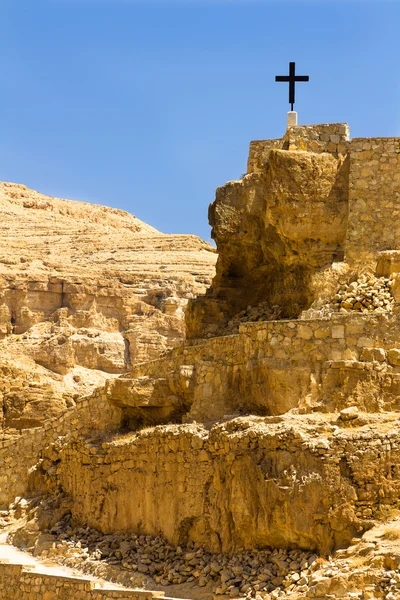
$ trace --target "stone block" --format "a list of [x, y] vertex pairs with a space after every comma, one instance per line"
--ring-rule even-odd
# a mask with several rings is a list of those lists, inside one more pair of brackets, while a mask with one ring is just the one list
[[297, 112], [295, 111], [290, 111], [288, 112], [287, 125], [288, 127], [295, 126], [297, 126]]
[[370, 338], [366, 337], [360, 337], [357, 343], [357, 346], [361, 348], [366, 347], [373, 347], [374, 345], [374, 340]]
[[308, 325], [300, 325], [298, 329], [298, 337], [302, 339], [307, 340], [311, 339], [313, 336], [313, 329]]
[[316, 339], [322, 339], [326, 338], [330, 336], [330, 331], [328, 327], [320, 327], [315, 330], [314, 335]]
[[397, 349], [392, 349], [388, 351], [387, 355], [387, 359], [390, 364], [394, 366], [399, 366], [400, 364], [400, 349], [395, 348]]
[[358, 407], [354, 406], [351, 406], [340, 411], [340, 419], [344, 421], [349, 421], [358, 418], [359, 414], [359, 412]]
[[342, 355], [344, 360], [350, 360], [352, 361], [357, 360], [358, 356], [358, 355], [356, 351], [351, 349], [352, 348], [346, 348], [343, 353], [343, 355]]
[[344, 326], [342, 325], [334, 325], [332, 328], [332, 338], [337, 339], [342, 339], [345, 337]]
[[370, 348], [364, 347], [361, 353], [360, 358], [361, 361], [365, 361], [367, 362], [371, 361], [384, 362], [386, 359], [386, 353], [384, 349], [380, 348]]

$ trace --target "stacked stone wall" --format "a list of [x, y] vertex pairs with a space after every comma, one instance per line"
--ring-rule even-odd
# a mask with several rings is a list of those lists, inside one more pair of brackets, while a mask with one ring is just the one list
[[250, 142], [249, 153], [247, 167], [247, 173], [252, 173], [260, 171], [265, 167], [265, 164], [268, 159], [271, 150], [283, 148], [283, 139], [276, 139], [272, 140], [255, 140]]
[[[238, 392], [232, 405], [247, 410], [270, 414], [282, 414], [294, 408], [309, 411], [311, 406], [322, 411], [338, 411], [352, 403], [363, 410], [380, 412], [386, 410], [399, 410], [400, 363], [398, 359], [400, 345], [399, 341], [400, 321], [398, 315], [371, 315], [341, 314], [329, 319], [286, 321], [248, 324], [241, 327], [241, 337], [245, 338], [243, 344], [243, 365], [236, 368], [235, 384]], [[213, 379], [210, 394], [211, 398], [229, 398], [229, 394], [223, 392]], [[196, 416], [197, 406], [205, 406], [205, 401], [195, 398], [193, 412]], [[228, 366], [227, 374], [232, 373]]]
[[[333, 544], [347, 541], [357, 520], [377, 516], [384, 506], [397, 506], [400, 489], [398, 426], [394, 420], [375, 428], [370, 426], [338, 431], [310, 415], [305, 422], [245, 417], [212, 427], [210, 431], [199, 425], [184, 425], [155, 428], [97, 446], [80, 441], [63, 450], [59, 473], [63, 488], [74, 497], [74, 513], [77, 518], [104, 532], [118, 530], [154, 534], [161, 531], [173, 544], [192, 540], [213, 551], [231, 551], [240, 547], [284, 546], [295, 544], [305, 548], [327, 551]], [[346, 505], [346, 518], [340, 515]]]
[[286, 134], [282, 139], [268, 140], [257, 140], [250, 143], [247, 171], [249, 173], [257, 172], [263, 169], [271, 151], [271, 150], [276, 149], [297, 150], [321, 153], [326, 151], [335, 155], [346, 153], [349, 149], [350, 145], [349, 138], [349, 126], [345, 123], [338, 123], [336, 124], [302, 125], [288, 127]]
[[[199, 519], [205, 510], [202, 494], [212, 473], [209, 454], [202, 451], [204, 433], [202, 426], [171, 426], [156, 429], [155, 434], [152, 429], [131, 436], [132, 441], [121, 439], [121, 443], [106, 443], [101, 446], [78, 440], [62, 450], [62, 466], [59, 470], [60, 483], [63, 489], [74, 497], [74, 515], [83, 522], [107, 532], [130, 530], [146, 534], [154, 533], [164, 524], [160, 530], [169, 539], [179, 543], [179, 529], [176, 522], [176, 515], [180, 513], [181, 521], [189, 523], [195, 514]], [[117, 492], [104, 495], [93, 479], [96, 471], [96, 477]], [[87, 468], [80, 468], [86, 462]]]
[[196, 360], [196, 367], [218, 365], [236, 366], [254, 360], [265, 358], [306, 362], [333, 360], [340, 360], [347, 357], [357, 360], [364, 347], [378, 347], [388, 349], [400, 347], [398, 332], [400, 328], [400, 316], [385, 314], [371, 314], [349, 313], [347, 314], [336, 314], [329, 318], [302, 320], [282, 320], [245, 323], [241, 325], [239, 334], [212, 338], [208, 340], [200, 340], [184, 344], [174, 349], [165, 357], [137, 365], [132, 372], [133, 377], [153, 374], [155, 367], [160, 376], [173, 372], [178, 364], [190, 365]]
[[247, 360], [270, 358], [278, 361], [283, 360], [312, 363], [318, 361], [341, 360], [346, 359], [358, 361], [364, 348], [382, 348], [386, 350], [400, 347], [399, 333], [400, 329], [399, 315], [364, 315], [351, 313], [349, 314], [338, 314], [329, 319], [320, 319], [289, 321], [277, 321], [245, 324], [240, 327], [240, 333], [246, 336], [245, 353]]
[[333, 124], [305, 125], [300, 125], [288, 127], [284, 140], [285, 140], [284, 147], [290, 150], [296, 150], [320, 153], [324, 152], [328, 152], [336, 155], [345, 153], [350, 149], [349, 134], [349, 126], [345, 123], [337, 123]]
[[[180, 393], [176, 382], [189, 371], [191, 388], [189, 417], [202, 421], [221, 417], [237, 410], [242, 410], [264, 414], [281, 414], [300, 405], [312, 393], [314, 400], [324, 404], [332, 394], [332, 390], [312, 392], [313, 382], [320, 385], [327, 368], [355, 369], [361, 378], [368, 375], [361, 370], [386, 369], [386, 385], [390, 392], [387, 401], [392, 403], [400, 374], [397, 356], [399, 348], [400, 314], [335, 314], [331, 319], [258, 322], [241, 325], [239, 335], [214, 338], [191, 345], [185, 345], [177, 348], [165, 358], [149, 363], [138, 365], [130, 376], [118, 381], [118, 395], [127, 406], [133, 406], [129, 399], [130, 389], [135, 387], [135, 380], [145, 377], [170, 381], [170, 394]], [[374, 358], [367, 359], [366, 351], [377, 349], [381, 362], [375, 365]], [[380, 388], [382, 382], [377, 384], [375, 393], [383, 402], [386, 392]], [[142, 406], [151, 405], [155, 396], [150, 399], [144, 397]], [[112, 401], [113, 391], [111, 386], [110, 397]]]
[[0, 600], [72, 600], [109, 600], [113, 599], [126, 600], [156, 600], [163, 599], [165, 594], [135, 590], [101, 589], [97, 587], [95, 582], [76, 577], [67, 577], [45, 574], [35, 571], [31, 571], [22, 565], [0, 563]]
[[349, 217], [347, 231], [345, 260], [351, 262], [375, 259], [378, 251], [399, 249], [400, 243], [400, 138], [355, 138], [349, 141], [349, 128], [347, 124], [303, 125], [289, 127], [284, 137], [280, 140], [260, 140], [251, 142], [248, 163], [248, 173], [258, 172], [264, 169], [272, 149], [282, 149], [313, 152], [317, 153], [328, 152], [336, 156], [346, 153], [350, 154], [349, 184]]
[[400, 246], [400, 138], [356, 138], [351, 141], [349, 195], [349, 214], [345, 258], [349, 262], [364, 261], [370, 259], [375, 259], [378, 252], [384, 250], [397, 250]]
[[0, 442], [0, 506], [5, 507], [18, 496], [22, 495], [27, 491], [29, 471], [37, 462], [41, 451], [59, 438], [66, 437], [73, 439], [98, 432], [111, 431], [119, 427], [121, 420], [121, 410], [109, 404], [104, 388], [96, 391], [91, 395], [80, 399], [75, 408], [67, 411], [61, 416], [48, 421], [44, 427], [27, 430], [22, 430], [20, 435], [8, 440]]

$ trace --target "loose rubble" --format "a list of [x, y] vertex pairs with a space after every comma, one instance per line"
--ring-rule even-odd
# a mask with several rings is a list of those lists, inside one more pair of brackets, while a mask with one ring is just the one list
[[[311, 308], [303, 312], [299, 318], [306, 319], [321, 317], [328, 317], [334, 312], [346, 313], [352, 311], [367, 313], [392, 311], [395, 301], [391, 293], [391, 287], [394, 282], [393, 278], [366, 276], [361, 275], [358, 280], [342, 285], [338, 290], [333, 299], [318, 309]], [[271, 321], [282, 319], [283, 308], [278, 305], [271, 306], [268, 302], [262, 302], [255, 306], [248, 306], [246, 310], [240, 312], [230, 319], [229, 323], [221, 333], [223, 335], [231, 335], [237, 333], [242, 322]], [[211, 333], [206, 337], [212, 337]]]
[[360, 279], [344, 285], [340, 287], [331, 304], [335, 311], [344, 312], [355, 311], [364, 313], [371, 312], [382, 312], [392, 310], [394, 303], [394, 299], [391, 293], [391, 289], [392, 279], [383, 277], [378, 278], [372, 276], [368, 277], [360, 277]]
[[272, 321], [282, 318], [282, 308], [278, 305], [271, 306], [268, 302], [262, 302], [255, 306], [248, 306], [246, 310], [243, 310], [230, 319], [229, 323], [223, 331], [221, 335], [230, 335], [236, 333], [242, 323], [261, 321]]
[[[105, 535], [91, 528], [73, 528], [69, 517], [66, 517], [47, 532], [55, 537], [49, 549], [40, 549], [40, 556], [67, 565], [77, 567], [85, 571], [90, 565], [93, 571], [104, 576], [105, 572], [98, 569], [98, 565], [106, 565], [124, 571], [128, 576], [137, 575], [148, 577], [161, 586], [170, 586], [191, 583], [220, 595], [251, 598], [257, 595], [268, 598], [271, 591], [306, 591], [310, 574], [310, 568], [318, 559], [316, 554], [298, 549], [281, 549], [241, 550], [232, 555], [224, 554], [211, 554], [192, 542], [176, 547], [172, 546], [161, 536], [155, 537], [135, 534]], [[130, 580], [119, 576], [118, 582], [123, 583]]]
[[[26, 531], [16, 529], [16, 536], [21, 531], [23, 540], [33, 543], [27, 550], [41, 559], [77, 569], [83, 574], [124, 586], [163, 591], [171, 596], [212, 600], [238, 598], [261, 600], [317, 598], [400, 600], [400, 515], [384, 523], [378, 523], [362, 536], [354, 538], [350, 545], [325, 558], [297, 549], [240, 550], [234, 554], [211, 554], [193, 543], [173, 547], [163, 537], [129, 534], [103, 534], [88, 527], [74, 527], [69, 514], [51, 528], [32, 536], [35, 526], [26, 537]], [[3, 526], [14, 524], [20, 519], [25, 521], [30, 502], [20, 498], [12, 511], [2, 511]], [[12, 528], [8, 541], [13, 541], [16, 528]]]

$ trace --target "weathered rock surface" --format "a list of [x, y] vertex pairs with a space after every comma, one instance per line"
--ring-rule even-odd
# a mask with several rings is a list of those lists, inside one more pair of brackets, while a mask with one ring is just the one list
[[[4, 317], [2, 346], [11, 358], [2, 368], [8, 379], [13, 369], [30, 371], [20, 388], [4, 384], [5, 417], [16, 423], [35, 424], [36, 383], [49, 372], [54, 417], [45, 427], [23, 431], [0, 444], [0, 499], [5, 509], [0, 515], [14, 542], [36, 554], [124, 583], [157, 588], [179, 597], [204, 598], [341, 598], [400, 598], [399, 470], [400, 350], [400, 253], [395, 218], [398, 213], [400, 139], [349, 140], [347, 125], [290, 127], [284, 139], [251, 143], [248, 175], [219, 189], [209, 213], [219, 252], [216, 277], [205, 295], [193, 299], [205, 281], [197, 275], [191, 284], [179, 273], [168, 279], [168, 292], [146, 272], [142, 280], [111, 276], [103, 270], [101, 280], [86, 282], [81, 271], [74, 276], [42, 272], [39, 278], [8, 286], [2, 313]], [[172, 319], [181, 326], [185, 300], [189, 339], [159, 356], [160, 349], [177, 343]], [[30, 399], [21, 411], [11, 411], [19, 396]], [[139, 236], [142, 244], [160, 235], [148, 230]], [[87, 239], [75, 255], [79, 271], [81, 263]], [[93, 376], [106, 383], [91, 394]], [[142, 319], [151, 324], [151, 335], [143, 332]], [[83, 384], [90, 391], [86, 398], [78, 397]], [[57, 418], [57, 402], [65, 413]]]
[[[396, 506], [400, 483], [396, 467], [399, 452], [396, 414], [388, 414], [378, 420], [361, 412], [350, 419], [344, 414], [327, 416], [320, 414], [306, 417], [288, 415], [284, 418], [241, 417], [214, 426], [208, 431], [201, 425], [174, 425], [157, 428], [96, 443], [76, 442], [53, 455], [51, 476], [46, 475], [50, 465], [44, 454], [45, 468], [43, 475], [45, 486], [60, 488], [73, 499], [73, 517], [108, 534], [114, 531], [141, 531], [144, 535], [159, 531], [174, 545], [192, 542], [212, 552], [235, 552], [241, 548], [296, 547], [326, 553], [349, 544], [353, 537], [369, 528], [371, 519], [378, 517], [383, 506]], [[141, 494], [133, 494], [134, 488], [141, 489]]]
[[210, 246], [195, 236], [165, 235], [123, 211], [106, 207], [48, 197], [16, 184], [0, 183], [0, 216], [2, 223], [0, 238], [0, 424], [3, 428], [20, 429], [40, 425], [55, 414], [72, 406], [76, 398], [103, 384], [106, 379], [126, 371], [137, 362], [154, 358], [184, 337], [183, 314], [188, 298], [204, 290], [214, 271], [215, 253]]
[[247, 175], [240, 181], [231, 182], [218, 189], [215, 202], [209, 206], [209, 219], [219, 255], [216, 275], [206, 296], [190, 303], [187, 315], [188, 337], [201, 337], [207, 333], [218, 333], [231, 317], [250, 306], [263, 302], [281, 307], [281, 317], [294, 318], [314, 300], [311, 276], [343, 258], [348, 205], [347, 179], [348, 175], [348, 162], [346, 158], [325, 153], [319, 154], [295, 151], [271, 150], [266, 169]]
[[179, 414], [179, 405], [185, 421], [192, 420], [207, 422], [240, 412], [264, 415], [281, 415], [291, 410], [306, 413], [318, 411], [333, 412], [353, 405], [368, 412], [381, 412], [399, 409], [400, 362], [399, 353], [400, 320], [397, 310], [393, 312], [360, 312], [332, 313], [331, 317], [321, 317], [307, 320], [259, 322], [242, 324], [238, 334], [224, 337], [218, 337], [177, 348], [155, 362], [138, 365], [132, 372], [106, 384], [111, 403], [121, 408], [128, 419], [132, 417], [132, 422], [153, 425], [157, 407], [170, 410], [170, 414]]

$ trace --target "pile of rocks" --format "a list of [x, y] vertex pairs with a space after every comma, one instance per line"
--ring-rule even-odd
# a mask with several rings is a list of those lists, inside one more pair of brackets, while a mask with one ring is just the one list
[[229, 335], [238, 332], [240, 324], [248, 322], [277, 320], [281, 318], [282, 308], [278, 305], [271, 305], [267, 302], [262, 302], [256, 306], [248, 306], [246, 310], [243, 310], [234, 316], [230, 321], [222, 333], [224, 335]]
[[56, 541], [49, 550], [44, 551], [41, 555], [66, 564], [71, 564], [67, 557], [79, 557], [80, 564], [75, 560], [72, 565], [83, 567], [84, 561], [93, 565], [100, 562], [120, 568], [131, 574], [141, 574], [145, 577], [150, 577], [157, 583], [163, 586], [167, 586], [192, 583], [220, 595], [225, 595], [233, 598], [261, 596], [267, 599], [272, 591], [273, 597], [279, 597], [281, 593], [295, 590], [299, 592], [307, 590], [311, 567], [318, 558], [315, 554], [297, 549], [284, 549], [242, 550], [233, 555], [221, 554], [212, 554], [192, 543], [175, 547], [171, 545], [161, 536], [156, 537], [132, 534], [104, 535], [95, 530], [88, 528], [73, 529], [67, 517], [48, 532], [56, 537]]
[[361, 278], [348, 284], [344, 284], [337, 292], [332, 303], [333, 309], [340, 312], [347, 312], [351, 311], [364, 312], [383, 312], [392, 310], [394, 299], [391, 293], [391, 279], [382, 277], [378, 278], [372, 276], [367, 278]]

